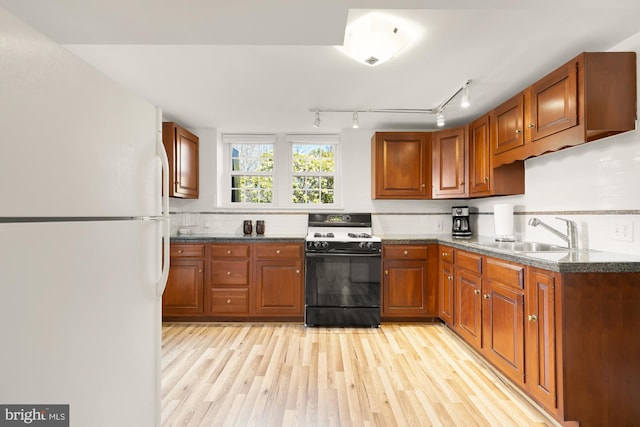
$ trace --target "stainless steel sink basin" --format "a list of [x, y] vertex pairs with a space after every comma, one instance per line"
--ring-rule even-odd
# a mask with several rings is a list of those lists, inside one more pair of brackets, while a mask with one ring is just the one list
[[506, 251], [517, 252], [562, 252], [575, 251], [575, 249], [570, 249], [566, 247], [551, 244], [535, 242], [517, 241], [513, 242], [477, 242], [478, 245]]

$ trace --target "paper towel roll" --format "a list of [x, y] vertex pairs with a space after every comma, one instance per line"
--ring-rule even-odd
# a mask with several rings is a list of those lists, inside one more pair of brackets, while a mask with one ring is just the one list
[[507, 204], [496, 204], [494, 207], [495, 240], [500, 241], [514, 241], [513, 222], [513, 205]]

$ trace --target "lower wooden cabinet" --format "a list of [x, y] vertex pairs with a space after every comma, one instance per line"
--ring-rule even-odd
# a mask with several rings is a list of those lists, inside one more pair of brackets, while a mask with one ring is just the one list
[[482, 300], [481, 296], [482, 280], [480, 276], [465, 270], [457, 270], [455, 277], [455, 329], [465, 340], [479, 350], [482, 344]]
[[382, 263], [382, 302], [381, 315], [384, 320], [422, 318], [438, 316], [436, 295], [437, 265], [437, 245], [400, 245], [386, 244], [383, 246]]
[[163, 297], [163, 316], [203, 315], [205, 311], [204, 296], [204, 284], [205, 280], [204, 267], [204, 244], [183, 244], [171, 246], [170, 269], [166, 288]]
[[438, 310], [440, 318], [452, 328], [454, 325], [454, 296], [455, 292], [454, 279], [454, 262], [456, 251], [451, 248], [439, 246], [439, 281], [438, 304]]
[[257, 318], [284, 320], [302, 320], [304, 312], [303, 299], [304, 285], [303, 262], [303, 244], [295, 242], [255, 243], [217, 242], [202, 244], [171, 243], [171, 264], [168, 283], [163, 298], [163, 317], [167, 320], [247, 320]]

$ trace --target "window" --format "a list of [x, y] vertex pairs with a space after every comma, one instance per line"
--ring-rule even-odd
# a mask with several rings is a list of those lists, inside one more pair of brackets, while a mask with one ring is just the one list
[[223, 164], [224, 175], [220, 187], [220, 195], [219, 204], [223, 206], [264, 207], [282, 208], [291, 207], [336, 207], [339, 193], [338, 188], [338, 135], [254, 135], [222, 134], [222, 140], [224, 149]]
[[335, 198], [335, 144], [304, 143], [291, 143], [292, 160], [292, 204], [310, 204], [333, 205]]

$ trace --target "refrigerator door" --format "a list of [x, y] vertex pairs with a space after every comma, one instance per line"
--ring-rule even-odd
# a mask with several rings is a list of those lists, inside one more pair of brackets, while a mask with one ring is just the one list
[[106, 221], [105, 222], [0, 224], [0, 299], [3, 303], [0, 312], [0, 336], [2, 340], [0, 355], [0, 400], [3, 404], [69, 404], [71, 426], [131, 426], [141, 427], [159, 425], [161, 330], [161, 309], [156, 287], [161, 266], [159, 221]]
[[134, 95], [65, 49], [34, 30], [0, 7], [0, 133], [3, 142], [0, 158], [0, 182], [4, 182], [0, 217], [131, 217], [160, 215], [160, 163], [156, 155], [157, 120], [155, 106]]

